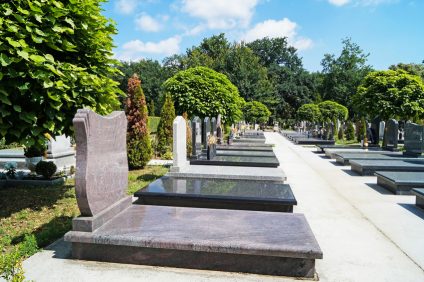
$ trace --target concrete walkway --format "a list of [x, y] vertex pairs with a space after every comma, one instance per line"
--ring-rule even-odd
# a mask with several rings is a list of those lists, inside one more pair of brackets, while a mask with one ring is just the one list
[[[375, 177], [362, 177], [349, 175], [350, 167], [340, 167], [314, 153], [312, 149], [294, 145], [277, 133], [266, 133], [267, 143], [275, 143], [275, 152], [287, 177], [287, 182], [291, 185], [298, 202], [295, 212], [304, 213], [324, 253], [324, 260], [317, 260], [317, 270], [320, 281], [403, 281], [424, 281], [424, 212], [413, 206], [414, 200], [413, 196], [397, 196], [389, 194], [375, 185], [376, 181]], [[255, 275], [194, 270], [80, 261], [70, 259], [70, 245], [60, 240], [48, 249], [36, 254], [23, 263], [27, 279], [38, 281], [210, 281], [300, 281], [295, 279]]]

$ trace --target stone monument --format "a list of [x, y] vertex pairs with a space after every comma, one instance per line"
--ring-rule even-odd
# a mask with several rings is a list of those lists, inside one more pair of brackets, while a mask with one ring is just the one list
[[385, 126], [385, 122], [383, 121], [382, 120], [379, 124], [379, 139], [380, 141], [383, 140], [384, 136]]
[[207, 146], [208, 142], [211, 132], [211, 126], [210, 119], [209, 117], [205, 117], [203, 122], [202, 133], [202, 141], [203, 149], [207, 149]]
[[212, 117], [211, 122], [211, 134], [216, 137], [217, 135], [217, 119], [214, 117]]
[[55, 138], [50, 138], [48, 143], [47, 154], [47, 161], [51, 161], [55, 163], [57, 167], [58, 171], [68, 169], [72, 166], [76, 166], [75, 151], [71, 144], [70, 137], [66, 137], [64, 134], [60, 136], [55, 136]]
[[380, 144], [379, 143], [379, 139], [380, 133], [379, 134], [380, 126], [380, 118], [376, 117], [378, 118], [374, 118], [371, 123], [371, 129], [370, 127], [372, 138], [373, 139], [369, 140], [371, 144], [376, 145]]
[[170, 170], [173, 172], [179, 172], [183, 169], [188, 165], [187, 156], [186, 127], [186, 123], [185, 119], [181, 116], [177, 116], [173, 122], [173, 165]]
[[223, 132], [221, 119], [221, 115], [219, 114], [217, 118], [217, 132], [216, 134], [217, 138], [217, 142], [218, 144], [222, 144]]
[[196, 116], [192, 119], [191, 123], [192, 129], [192, 152], [191, 154], [192, 158], [196, 158], [201, 154], [202, 150], [202, 136], [201, 123], [201, 119]]
[[413, 156], [421, 156], [424, 151], [424, 126], [413, 123], [406, 123], [405, 126], [405, 133], [404, 146], [405, 150], [404, 155]]
[[387, 150], [393, 150], [391, 151], [397, 150], [398, 142], [398, 123], [395, 119], [391, 119], [387, 121], [386, 126], [385, 133], [383, 141], [383, 148]]

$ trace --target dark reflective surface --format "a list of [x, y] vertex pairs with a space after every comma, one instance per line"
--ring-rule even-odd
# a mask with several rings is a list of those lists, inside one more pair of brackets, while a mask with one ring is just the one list
[[217, 150], [217, 156], [243, 156], [262, 157], [275, 157], [275, 155], [273, 151], [250, 151], [232, 150]]
[[387, 171], [389, 172], [378, 172], [378, 174], [392, 180], [396, 182], [401, 182], [420, 183], [424, 183], [424, 173], [420, 172], [393, 172]]

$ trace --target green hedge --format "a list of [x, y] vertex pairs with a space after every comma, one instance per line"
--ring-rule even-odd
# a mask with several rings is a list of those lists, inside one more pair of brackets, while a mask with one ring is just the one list
[[160, 121], [160, 117], [149, 116], [149, 132], [152, 134], [156, 134], [157, 132], [158, 126]]

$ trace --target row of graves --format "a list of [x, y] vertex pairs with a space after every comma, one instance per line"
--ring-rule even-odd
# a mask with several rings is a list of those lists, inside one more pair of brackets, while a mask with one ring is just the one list
[[115, 112], [105, 118], [89, 110], [79, 110], [74, 119], [77, 149], [76, 194], [81, 215], [73, 220], [72, 230], [65, 235], [65, 240], [72, 243], [72, 254], [75, 259], [211, 270], [309, 278], [315, 278], [315, 259], [322, 259], [322, 252], [306, 219], [303, 214], [293, 213], [293, 207], [297, 202], [282, 170], [274, 166], [270, 167], [262, 158], [275, 158], [271, 145], [265, 144], [265, 138], [262, 132], [254, 131], [237, 132], [236, 128], [224, 143], [220, 119], [206, 118], [202, 121], [196, 117], [191, 121], [193, 144], [191, 158], [187, 159], [186, 134], [186, 120], [179, 115], [173, 122], [173, 164], [169, 173], [136, 192], [134, 197], [126, 195], [128, 180], [128, 169], [126, 147], [126, 136], [127, 120], [123, 112]]
[[346, 166], [351, 166], [351, 170], [356, 173], [363, 176], [377, 176], [377, 184], [398, 195], [416, 195], [416, 205], [424, 209], [424, 159], [423, 155], [424, 151], [424, 126], [409, 122], [405, 123], [402, 143], [404, 143], [404, 148], [399, 148], [399, 123], [394, 118], [386, 122], [382, 146], [378, 146], [379, 136], [377, 123], [373, 122], [368, 130], [374, 137], [375, 142], [373, 147], [364, 147], [358, 148], [347, 146], [322, 146], [318, 147], [318, 153], [324, 153], [328, 157], [336, 160], [337, 163]]

